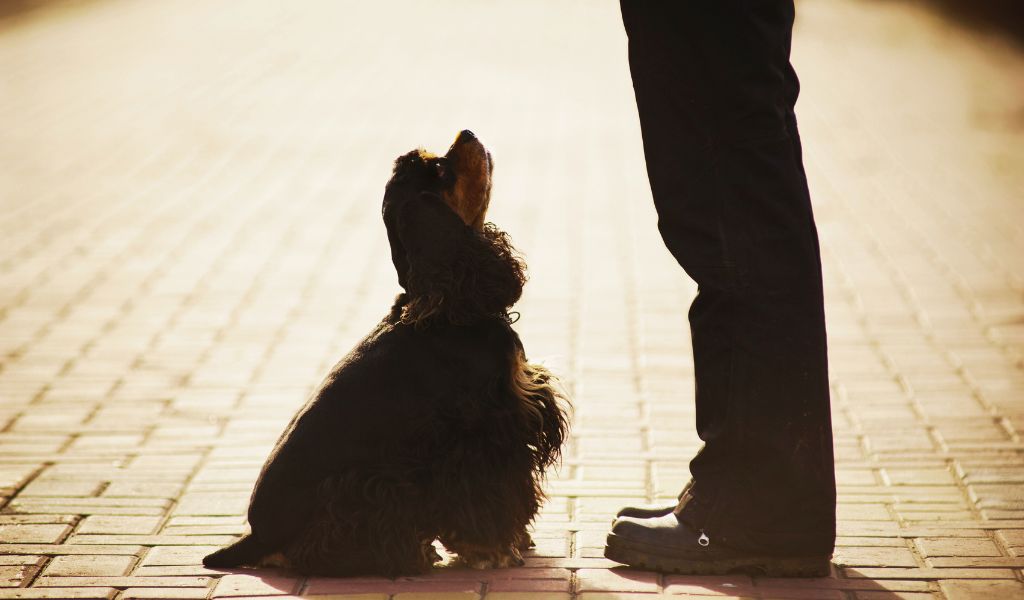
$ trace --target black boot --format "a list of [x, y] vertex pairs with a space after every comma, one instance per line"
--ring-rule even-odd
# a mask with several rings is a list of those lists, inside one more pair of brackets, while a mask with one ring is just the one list
[[643, 519], [624, 517], [616, 520], [606, 540], [605, 558], [637, 568], [690, 575], [722, 575], [737, 573], [774, 577], [824, 577], [830, 574], [830, 556], [781, 556], [734, 549], [719, 543], [712, 534], [696, 530], [678, 520], [674, 513], [662, 516]]

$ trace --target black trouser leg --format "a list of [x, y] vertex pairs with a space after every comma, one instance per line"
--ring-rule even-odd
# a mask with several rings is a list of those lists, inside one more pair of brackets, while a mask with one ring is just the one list
[[622, 0], [623, 18], [629, 38], [629, 57], [652, 193], [659, 216], [659, 229], [669, 250], [700, 288], [689, 312], [696, 374], [697, 431], [706, 445], [692, 461], [693, 499], [680, 509], [680, 519], [731, 546], [772, 552], [811, 554], [832, 552], [835, 533], [835, 488], [820, 257], [793, 109], [799, 86], [788, 60], [794, 8], [791, 0], [693, 0], [666, 2]]

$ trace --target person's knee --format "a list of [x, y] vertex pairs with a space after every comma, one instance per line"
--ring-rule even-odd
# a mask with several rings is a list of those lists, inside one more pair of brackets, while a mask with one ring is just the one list
[[720, 237], [720, 228], [715, 225], [713, 216], [697, 214], [701, 212], [696, 210], [694, 215], [662, 215], [659, 219], [658, 227], [665, 245], [680, 266], [700, 287], [724, 291], [735, 289], [737, 275], [734, 263], [727, 259]]

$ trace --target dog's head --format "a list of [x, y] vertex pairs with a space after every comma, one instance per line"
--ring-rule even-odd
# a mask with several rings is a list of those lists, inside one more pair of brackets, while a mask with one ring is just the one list
[[491, 317], [506, 317], [508, 309], [519, 299], [525, 279], [525, 268], [505, 233], [484, 220], [490, 197], [493, 164], [490, 154], [472, 133], [467, 130], [461, 132], [445, 155], [438, 156], [419, 148], [398, 158], [384, 194], [383, 215], [399, 282], [409, 296], [402, 310], [401, 322], [422, 326], [436, 320], [460, 325]]

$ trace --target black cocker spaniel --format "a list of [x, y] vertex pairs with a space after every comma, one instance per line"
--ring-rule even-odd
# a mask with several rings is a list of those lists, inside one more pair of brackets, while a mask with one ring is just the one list
[[383, 214], [399, 283], [404, 289], [385, 318], [332, 372], [304, 408], [292, 419], [265, 464], [255, 486], [247, 513], [252, 533], [203, 559], [206, 567], [287, 566], [312, 575], [421, 574], [440, 559], [431, 544], [436, 538], [468, 565], [479, 568], [522, 565], [521, 551], [532, 544], [527, 529], [544, 498], [541, 483], [545, 470], [557, 460], [568, 431], [567, 402], [551, 372], [528, 362], [507, 312], [520, 297], [526, 269], [505, 233], [483, 220], [489, 201], [493, 166], [490, 154], [470, 131], [462, 131], [444, 157], [416, 149], [398, 158], [384, 194]]

